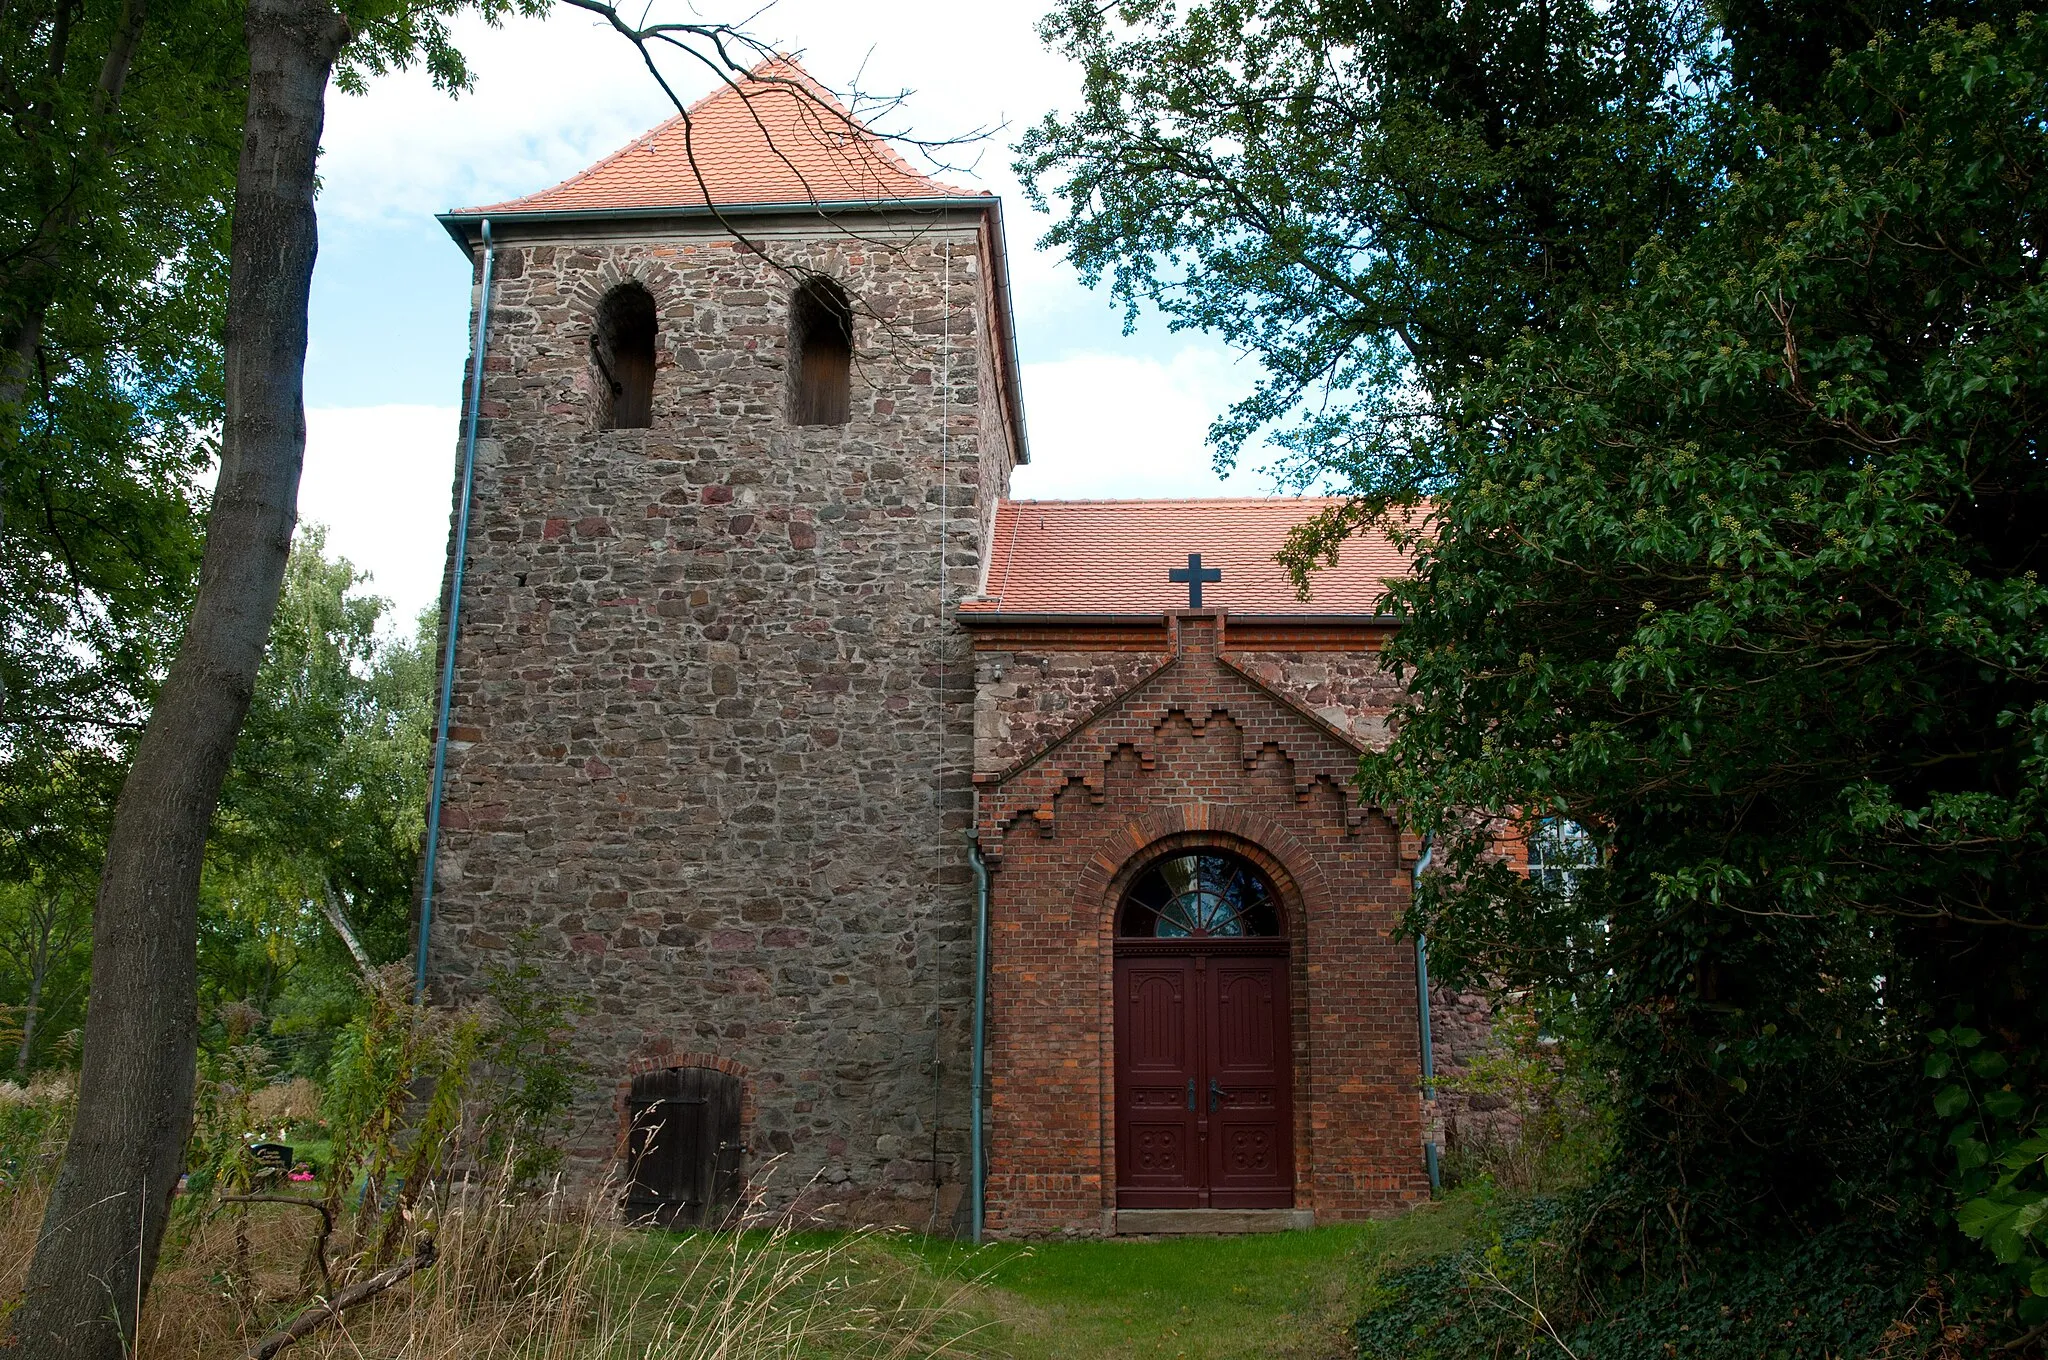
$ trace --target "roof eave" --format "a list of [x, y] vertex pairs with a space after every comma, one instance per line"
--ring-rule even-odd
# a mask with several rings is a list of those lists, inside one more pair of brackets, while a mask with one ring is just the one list
[[676, 219], [708, 219], [869, 212], [892, 210], [999, 212], [999, 200], [985, 195], [956, 195], [931, 197], [837, 200], [805, 200], [727, 205], [715, 209], [702, 205], [679, 205], [564, 209], [530, 209], [456, 210], [435, 215], [457, 246], [469, 254], [480, 234], [480, 225], [486, 218], [494, 224], [533, 224]]
[[1008, 397], [1007, 406], [1014, 441], [1013, 465], [1029, 464], [1030, 459], [1021, 388], [1021, 369], [1016, 335], [1015, 316], [1004, 225], [1000, 199], [992, 197], [988, 216], [992, 229], [991, 256], [998, 276], [994, 281], [996, 298], [1003, 312], [1003, 340], [1005, 351], [1005, 377]]
[[[1163, 625], [1170, 614], [1181, 611], [1159, 611], [1146, 613], [1036, 612], [957, 609], [954, 619], [963, 626], [1081, 626], [1126, 627], [1136, 625]], [[1398, 627], [1406, 623], [1403, 615], [1342, 613], [1291, 613], [1224, 610], [1229, 621], [1302, 626]]]

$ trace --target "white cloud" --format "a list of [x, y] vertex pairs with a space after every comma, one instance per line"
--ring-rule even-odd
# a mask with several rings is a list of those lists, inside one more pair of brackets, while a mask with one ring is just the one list
[[1213, 346], [1191, 344], [1165, 361], [1110, 352], [1087, 353], [1052, 362], [1024, 365], [1022, 382], [1033, 461], [1014, 474], [1011, 493], [1019, 498], [1157, 497], [1271, 494], [1269, 480], [1241, 466], [1226, 481], [1214, 473], [1205, 439], [1209, 423], [1252, 387], [1252, 374]]
[[396, 622], [402, 626], [438, 599], [447, 548], [452, 488], [459, 430], [457, 408], [426, 406], [309, 409], [306, 458], [299, 501], [299, 518], [328, 526], [328, 555], [343, 557], [371, 575], [370, 590], [393, 600]]
[[[455, 99], [435, 90], [420, 69], [373, 81], [368, 95], [331, 97], [322, 159], [322, 212], [329, 221], [364, 226], [417, 222], [426, 214], [513, 197], [551, 187], [674, 113], [630, 44], [584, 12], [558, 7], [544, 20], [515, 20], [496, 30], [469, 16], [452, 26], [476, 79], [474, 91]], [[1017, 306], [1024, 319], [1076, 305], [1102, 310], [1063, 261], [1030, 249], [1050, 220], [1030, 213], [1010, 164], [1012, 142], [1055, 105], [1071, 105], [1079, 89], [1074, 69], [1041, 46], [1034, 30], [1045, 0], [989, 0], [965, 7], [954, 0], [891, 0], [887, 22], [878, 22], [878, 7], [833, 0], [782, 0], [748, 22], [749, 31], [782, 49], [800, 51], [808, 69], [833, 88], [880, 95], [910, 90], [908, 102], [879, 120], [879, 130], [944, 140], [986, 129], [989, 137], [941, 152], [937, 166], [906, 147], [911, 162], [949, 182], [991, 190], [1005, 199]], [[709, 90], [713, 78], [703, 67], [672, 54], [663, 71], [685, 100]], [[743, 0], [727, 13], [715, 5], [657, 7], [655, 18], [744, 18], [754, 7]]]

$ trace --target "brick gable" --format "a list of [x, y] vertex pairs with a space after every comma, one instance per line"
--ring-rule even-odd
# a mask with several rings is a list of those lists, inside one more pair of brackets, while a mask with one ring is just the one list
[[1100, 1230], [1116, 1203], [1112, 973], [1115, 907], [1132, 878], [1167, 852], [1204, 847], [1227, 849], [1262, 867], [1281, 894], [1290, 953], [1296, 1206], [1330, 1222], [1384, 1210], [1425, 1197], [1413, 949], [1393, 936], [1408, 899], [1412, 853], [1389, 818], [1360, 804], [1349, 785], [1360, 748], [1354, 737], [1221, 654], [1222, 618], [1184, 613], [1170, 624], [1172, 654], [1004, 771], [978, 775], [977, 832], [992, 871], [990, 1230], [1013, 1234]]

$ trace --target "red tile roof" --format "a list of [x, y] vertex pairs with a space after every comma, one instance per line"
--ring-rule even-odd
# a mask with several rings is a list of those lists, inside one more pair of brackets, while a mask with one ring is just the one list
[[546, 211], [599, 211], [635, 208], [704, 207], [708, 198], [722, 208], [772, 204], [865, 203], [987, 196], [943, 184], [915, 170], [790, 58], [777, 58], [755, 68], [743, 78], [720, 87], [676, 116], [579, 174], [550, 189], [499, 204], [460, 210], [460, 215]]
[[1407, 575], [1406, 557], [1380, 534], [1355, 535], [1341, 547], [1337, 564], [1314, 575], [1309, 599], [1302, 600], [1274, 558], [1292, 529], [1337, 500], [1274, 497], [1233, 499], [1042, 501], [1003, 501], [997, 507], [984, 595], [962, 603], [962, 613], [1051, 615], [1154, 614], [1187, 607], [1187, 586], [1169, 581], [1168, 571], [1186, 566], [1188, 553], [1200, 553], [1204, 568], [1221, 567], [1222, 580], [1204, 585], [1203, 604], [1239, 615], [1372, 615], [1387, 578]]

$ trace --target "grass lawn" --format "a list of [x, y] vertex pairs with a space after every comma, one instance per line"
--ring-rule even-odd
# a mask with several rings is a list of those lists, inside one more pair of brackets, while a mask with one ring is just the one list
[[916, 1345], [876, 1350], [836, 1324], [811, 1329], [801, 1350], [805, 1355], [943, 1354], [989, 1360], [1135, 1360], [1139, 1358], [1336, 1360], [1353, 1355], [1351, 1332], [1369, 1287], [1384, 1270], [1456, 1248], [1468, 1238], [1482, 1205], [1474, 1194], [1455, 1193], [1396, 1219], [1296, 1232], [1242, 1236], [992, 1243], [976, 1249], [952, 1240], [911, 1236], [749, 1232], [738, 1236], [648, 1233], [610, 1247], [613, 1274], [604, 1289], [617, 1315], [658, 1333], [679, 1301], [732, 1300], [742, 1313], [771, 1293], [783, 1315], [810, 1312], [827, 1320], [879, 1311], [915, 1322]]
[[940, 1240], [898, 1240], [895, 1246], [935, 1274], [972, 1282], [961, 1303], [990, 1317], [990, 1350], [1028, 1360], [1074, 1357], [1185, 1357], [1189, 1360], [1220, 1360], [1224, 1357], [1283, 1357], [1319, 1360], [1351, 1355], [1350, 1328], [1367, 1285], [1385, 1267], [1449, 1250], [1462, 1242], [1478, 1209], [1475, 1200], [1454, 1195], [1395, 1220], [1286, 1233], [1238, 1237], [1055, 1241], [1026, 1244], [991, 1244], [976, 1250]]

